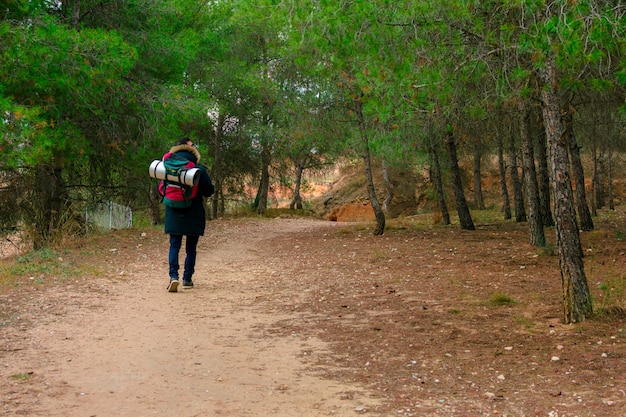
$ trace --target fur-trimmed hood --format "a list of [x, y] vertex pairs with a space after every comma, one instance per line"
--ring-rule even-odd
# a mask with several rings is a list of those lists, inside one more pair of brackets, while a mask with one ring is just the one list
[[181, 145], [173, 146], [170, 150], [171, 153], [177, 153], [175, 152], [185, 151], [191, 153], [196, 159], [195, 163], [199, 163], [201, 158], [200, 155], [199, 151], [194, 147], [187, 144], [183, 144]]

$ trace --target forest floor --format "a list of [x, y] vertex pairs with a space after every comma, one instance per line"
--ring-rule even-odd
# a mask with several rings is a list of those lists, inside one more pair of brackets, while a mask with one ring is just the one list
[[[384, 236], [372, 236], [372, 223], [338, 223], [307, 218], [227, 219], [209, 222], [200, 243], [194, 290], [167, 293], [167, 240], [160, 228], [122, 230], [94, 238], [61, 252], [42, 252], [0, 261], [1, 272], [18, 274], [16, 279], [0, 285], [0, 416], [308, 416], [475, 416], [616, 417], [626, 415], [626, 321], [624, 315], [626, 268], [626, 215], [622, 212], [603, 212], [593, 232], [582, 234], [587, 277], [598, 315], [580, 324], [562, 325], [561, 282], [557, 258], [551, 249], [540, 250], [528, 244], [527, 224], [476, 221], [477, 231], [462, 231], [457, 225], [441, 227], [417, 216], [391, 221]], [[549, 241], [554, 242], [554, 230], [546, 229]]]

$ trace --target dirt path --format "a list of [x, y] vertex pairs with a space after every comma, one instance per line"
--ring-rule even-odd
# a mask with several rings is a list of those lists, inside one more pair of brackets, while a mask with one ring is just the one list
[[0, 287], [0, 416], [174, 416], [291, 417], [298, 416], [443, 417], [493, 416], [504, 417], [622, 417], [626, 415], [626, 314], [624, 294], [626, 263], [626, 213], [621, 211], [596, 220], [596, 231], [582, 235], [588, 279], [598, 315], [580, 324], [561, 324], [561, 283], [557, 257], [527, 244], [527, 225], [510, 222], [477, 224], [476, 231], [462, 231], [455, 227], [414, 225], [411, 218], [393, 223], [383, 236], [373, 236], [368, 226], [304, 219], [249, 219], [212, 221], [200, 245], [194, 289], [173, 294], [166, 292], [167, 240], [160, 229], [119, 231], [52, 255], [52, 259], [30, 258], [16, 285]]
[[282, 234], [292, 234], [313, 228], [337, 226], [326, 222], [281, 220], [279, 229], [272, 221], [249, 222], [242, 228], [237, 222], [211, 223], [208, 237], [201, 239], [194, 289], [176, 293], [166, 293], [165, 237], [156, 231], [138, 239], [134, 248], [127, 241], [100, 254], [111, 267], [111, 275], [89, 283], [81, 281], [31, 296], [32, 310], [23, 312], [23, 320], [36, 323], [17, 330], [0, 356], [0, 375], [4, 381], [13, 376], [13, 384], [2, 389], [2, 415], [61, 416], [298, 416], [354, 415], [365, 412], [373, 402], [361, 388], [323, 379], [306, 370], [299, 357], [303, 352], [322, 351], [326, 348], [320, 340], [293, 334], [289, 337], [267, 337], [262, 330], [285, 318], [278, 314], [268, 315], [255, 306], [254, 299], [270, 297], [271, 288], [262, 283], [279, 268], [272, 254], [271, 240]]

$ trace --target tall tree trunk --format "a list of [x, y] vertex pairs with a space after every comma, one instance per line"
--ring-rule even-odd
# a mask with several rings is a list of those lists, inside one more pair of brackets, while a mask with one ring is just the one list
[[223, 185], [220, 176], [216, 178], [212, 177], [212, 181], [214, 185], [214, 193], [211, 199], [211, 206], [210, 215], [213, 220], [217, 219], [220, 213], [224, 215], [223, 208]]
[[546, 242], [541, 214], [541, 210], [539, 198], [539, 189], [538, 185], [534, 159], [534, 153], [530, 129], [530, 115], [527, 101], [521, 100], [518, 107], [520, 136], [521, 140], [524, 180], [528, 204], [528, 213], [529, 241], [531, 245], [542, 247], [546, 247]]
[[503, 141], [501, 135], [498, 135], [497, 145], [499, 174], [501, 187], [502, 204], [501, 209], [505, 220], [510, 220], [512, 217], [510, 202], [506, 180], [506, 167], [504, 159], [503, 145]]
[[290, 203], [290, 210], [298, 209], [302, 209], [302, 201], [300, 193], [303, 173], [308, 160], [308, 155], [301, 158], [297, 158], [296, 167], [296, 174], [294, 190], [293, 197]]
[[478, 210], [485, 210], [485, 206], [484, 199], [482, 189], [481, 170], [482, 148], [479, 144], [475, 144], [474, 149], [473, 172], [474, 194], [474, 201]]
[[362, 109], [362, 103], [360, 99], [355, 100], [356, 113], [363, 147], [362, 154], [364, 165], [367, 189], [371, 205], [374, 211], [376, 222], [376, 227], [373, 234], [376, 235], [380, 235], [384, 234], [385, 226], [385, 214], [381, 208], [376, 194], [373, 177], [371, 163], [370, 147], [368, 134]]
[[218, 218], [220, 198], [223, 192], [223, 185], [221, 180], [223, 168], [222, 155], [222, 148], [224, 127], [226, 122], [226, 116], [223, 111], [219, 111], [217, 121], [215, 128], [214, 141], [213, 146], [209, 146], [213, 151], [213, 162], [210, 174], [214, 185], [215, 191], [211, 199], [211, 218], [216, 219]]
[[592, 215], [595, 216], [597, 215], [596, 196], [596, 189], [597, 173], [598, 169], [597, 164], [597, 145], [594, 137], [592, 140], [592, 163], [593, 169], [592, 177], [590, 193], [591, 211]]
[[449, 213], [445, 199], [445, 196], [443, 187], [441, 169], [437, 149], [436, 141], [432, 125], [429, 126], [429, 136], [430, 152], [432, 160], [432, 168], [430, 171], [437, 190], [438, 201], [442, 216], [442, 223], [449, 226], [451, 222]]
[[266, 142], [268, 141], [263, 141], [261, 153], [261, 179], [257, 196], [257, 205], [256, 209], [258, 214], [264, 214], [267, 208], [268, 202], [268, 195], [270, 179], [269, 168], [271, 161], [271, 146]]
[[541, 131], [537, 139], [536, 154], [536, 158], [538, 162], [538, 176], [540, 196], [541, 215], [544, 226], [549, 227], [554, 226], [554, 220], [552, 214], [550, 191], [550, 183], [547, 154], [545, 130], [542, 125]]
[[162, 223], [161, 212], [160, 207], [161, 197], [158, 190], [158, 182], [152, 182], [150, 186], [148, 191], [149, 209], [151, 225], [156, 225]]
[[614, 201], [613, 189], [612, 182], [612, 149], [609, 143], [609, 146], [607, 156], [607, 188], [609, 203], [609, 210], [615, 210]]
[[218, 191], [220, 195], [219, 204], [219, 213], [223, 214], [221, 215], [225, 214], [225, 197], [223, 187], [223, 183], [221, 180], [219, 181], [220, 187]]
[[605, 173], [604, 158], [604, 148], [601, 143], [600, 152], [596, 162], [597, 164], [596, 175], [595, 188], [596, 202], [596, 206], [599, 210], [605, 206], [605, 181], [604, 177]]
[[540, 80], [544, 83], [541, 89], [542, 108], [551, 165], [551, 180], [555, 209], [556, 236], [563, 291], [563, 322], [568, 323], [579, 322], [583, 321], [593, 313], [592, 303], [583, 263], [583, 256], [574, 207], [569, 165], [567, 145], [561, 119], [559, 98], [556, 90], [558, 82], [556, 72], [554, 59], [547, 59], [544, 70], [539, 71]]
[[517, 150], [515, 144], [515, 135], [510, 131], [509, 153], [510, 163], [510, 170], [511, 182], [513, 189], [515, 216], [516, 222], [526, 222], [526, 216], [522, 184], [518, 170], [517, 159]]
[[[592, 146], [593, 167], [592, 186], [593, 193], [592, 202], [592, 211], [593, 215], [597, 215], [597, 209], [604, 207], [604, 190], [603, 167], [602, 163], [603, 153], [602, 142], [599, 143], [596, 139], [598, 136], [598, 132], [594, 130]], [[597, 118], [594, 118], [594, 122], [597, 126], [599, 122]]]
[[577, 143], [573, 128], [573, 109], [570, 108], [563, 116], [563, 123], [565, 131], [565, 136], [568, 143], [571, 162], [572, 173], [575, 186], [575, 197], [580, 225], [581, 230], [586, 231], [594, 230], [594, 226], [587, 202], [585, 186], [584, 172], [580, 155], [580, 148]]
[[462, 229], [467, 230], [475, 230], [475, 229], [463, 188], [460, 168], [458, 164], [458, 160], [455, 140], [453, 132], [449, 130], [446, 135], [448, 154], [450, 162], [452, 183], [453, 185], [457, 211]]
[[53, 244], [55, 240], [61, 236], [63, 211], [66, 203], [67, 194], [65, 187], [65, 183], [62, 176], [63, 169], [54, 162], [51, 164], [42, 164], [35, 168], [34, 189], [33, 197], [30, 202], [34, 224], [30, 225], [34, 228], [32, 237], [34, 249], [39, 249]]
[[390, 179], [384, 156], [382, 159], [382, 173], [386, 190], [387, 190], [387, 195], [383, 203], [382, 208], [384, 212], [387, 212], [389, 207], [390, 206], [394, 196], [394, 187]]

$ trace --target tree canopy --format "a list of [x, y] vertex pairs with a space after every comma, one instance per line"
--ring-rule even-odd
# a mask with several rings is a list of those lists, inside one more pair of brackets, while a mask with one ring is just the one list
[[[224, 211], [228, 201], [244, 194], [244, 183], [258, 184], [255, 206], [260, 214], [268, 206], [268, 190], [272, 181], [295, 185], [293, 206], [303, 204], [298, 194], [303, 171], [343, 157], [362, 157], [369, 199], [376, 216], [376, 234], [385, 233], [385, 204], [393, 195], [393, 187], [375, 188], [373, 171], [392, 162], [410, 170], [427, 160], [436, 161], [433, 178], [438, 180], [441, 209], [446, 210], [442, 183], [451, 184], [462, 228], [474, 228], [458, 163], [458, 156], [473, 155], [476, 168], [484, 152], [502, 155], [502, 142], [509, 142], [515, 168], [515, 147], [523, 148], [526, 193], [533, 193], [529, 203], [532, 242], [545, 243], [540, 235], [552, 197], [560, 238], [576, 242], [577, 216], [584, 221], [584, 194], [574, 197], [569, 172], [581, 145], [594, 153], [592, 207], [603, 206], [605, 175], [612, 153], [625, 150], [623, 137], [626, 90], [626, 7], [621, 1], [573, 0], [336, 1], [290, 0], [151, 0], [146, 3], [133, 0], [60, 2], [15, 0], [0, 3], [0, 152], [0, 217], [4, 232], [24, 226], [36, 247], [49, 245], [69, 231], [82, 230], [81, 213], [87, 204], [110, 199], [138, 208], [149, 207], [151, 182], [144, 169], [180, 136], [187, 135], [200, 145], [216, 185], [212, 214]], [[547, 176], [550, 163], [553, 197], [544, 194], [535, 177]], [[573, 252], [560, 260], [572, 273], [571, 257], [583, 256], [563, 242]], [[588, 311], [570, 311], [569, 321], [582, 320]], [[572, 141], [566, 149], [561, 146], [564, 134]], [[539, 173], [532, 174], [537, 159]]]

